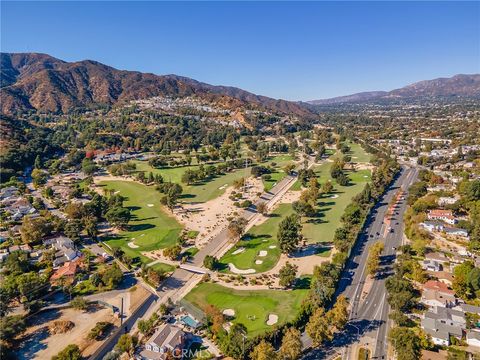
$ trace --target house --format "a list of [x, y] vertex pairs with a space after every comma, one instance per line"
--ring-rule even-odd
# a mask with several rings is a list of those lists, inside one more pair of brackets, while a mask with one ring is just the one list
[[480, 331], [470, 330], [466, 332], [466, 341], [469, 346], [471, 346], [480, 347]]
[[32, 249], [28, 244], [24, 244], [22, 245], [15, 245], [11, 246], [8, 248], [8, 252], [11, 253], [17, 251], [22, 251], [28, 253], [29, 253], [33, 250]]
[[419, 224], [421, 225], [421, 226], [430, 232], [437, 231], [443, 231], [445, 225], [443, 222], [439, 221], [426, 221]]
[[437, 271], [435, 272], [431, 271], [427, 271], [429, 275], [430, 275], [436, 278], [441, 282], [445, 284], [450, 287], [452, 286], [453, 282], [453, 276], [451, 272], [445, 271]]
[[446, 324], [436, 319], [428, 318], [423, 318], [421, 321], [421, 327], [426, 333], [430, 335], [434, 344], [444, 346], [450, 346], [450, 337], [452, 336], [458, 339], [461, 339], [463, 335], [463, 331], [461, 327], [453, 325]]
[[75, 275], [77, 274], [79, 267], [79, 261], [71, 261], [63, 264], [63, 266], [57, 269], [50, 278], [51, 283], [56, 283], [61, 279], [65, 279], [66, 282], [73, 283], [74, 281]]
[[451, 205], [457, 202], [460, 198], [459, 196], [456, 196], [452, 197], [439, 197], [437, 202], [439, 206]]
[[420, 301], [424, 304], [430, 307], [438, 306], [443, 307], [451, 307], [455, 306], [457, 301], [454, 291], [449, 289], [447, 285], [437, 280], [429, 280], [424, 284], [421, 299]]
[[466, 317], [464, 312], [460, 310], [453, 309], [442, 307], [434, 307], [428, 311], [424, 314], [424, 318], [434, 319], [444, 324], [452, 326], [457, 326], [462, 329], [466, 329]]
[[448, 235], [453, 236], [462, 237], [468, 239], [469, 239], [468, 232], [467, 230], [459, 228], [449, 227], [444, 227], [443, 231]]
[[54, 269], [58, 267], [69, 261], [75, 260], [77, 258], [81, 256], [81, 253], [77, 250], [73, 241], [69, 238], [63, 235], [57, 235], [46, 238], [42, 241], [45, 246], [50, 246], [56, 250], [55, 254], [55, 258], [53, 262]]
[[144, 349], [140, 354], [141, 358], [147, 360], [165, 359], [169, 357], [169, 353], [175, 356], [180, 356], [186, 344], [187, 336], [180, 328], [167, 324], [162, 324], [147, 342]]
[[436, 209], [434, 210], [430, 210], [427, 216], [428, 220], [438, 220], [443, 221], [449, 224], [454, 224], [457, 222], [451, 210]]
[[443, 267], [441, 263], [435, 260], [431, 260], [425, 259], [422, 263], [422, 268], [425, 270], [433, 272], [440, 272], [443, 268]]

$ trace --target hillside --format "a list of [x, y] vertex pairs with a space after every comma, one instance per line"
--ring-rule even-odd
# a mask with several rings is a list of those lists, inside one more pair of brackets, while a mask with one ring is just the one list
[[233, 87], [211, 85], [188, 78], [175, 75], [158, 75], [133, 71], [119, 70], [95, 61], [87, 60], [76, 62], [66, 62], [45, 54], [31, 53], [1, 53], [1, 87], [0, 92], [1, 112], [8, 115], [20, 111], [36, 110], [42, 112], [66, 113], [76, 109], [92, 108], [104, 105], [112, 105], [126, 103], [132, 100], [145, 99], [158, 96], [179, 97], [193, 96], [232, 109], [242, 108], [264, 110], [278, 114], [290, 114], [305, 117], [314, 116], [310, 110], [298, 103], [264, 97]]
[[440, 100], [447, 100], [467, 98], [472, 99], [480, 99], [480, 74], [464, 75], [466, 74], [461, 74], [448, 78], [440, 78], [432, 80], [421, 81], [401, 88], [390, 91], [382, 91], [364, 92], [351, 95], [319, 100], [308, 101], [312, 105], [322, 105], [348, 103], [358, 103], [396, 101], [409, 101], [413, 100], [417, 101]]

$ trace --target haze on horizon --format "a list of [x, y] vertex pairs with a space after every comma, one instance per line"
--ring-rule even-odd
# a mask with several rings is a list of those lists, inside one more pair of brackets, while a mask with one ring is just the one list
[[460, 73], [480, 73], [480, 4], [476, 2], [336, 2], [310, 2], [306, 3], [274, 2], [257, 3], [209, 2], [17, 2], [1, 1], [1, 52], [43, 52], [67, 61], [95, 60], [117, 68], [162, 74], [177, 74], [215, 85], [229, 85], [270, 97], [304, 101], [352, 94], [357, 92], [395, 89], [417, 81], [450, 76]]

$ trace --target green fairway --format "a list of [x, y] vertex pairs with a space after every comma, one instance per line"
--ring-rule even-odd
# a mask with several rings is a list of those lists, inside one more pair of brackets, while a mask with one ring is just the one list
[[366, 163], [370, 162], [372, 156], [363, 149], [360, 145], [356, 143], [348, 142], [349, 147], [350, 146], [351, 150], [350, 154], [352, 157], [352, 162], [357, 163]]
[[[257, 273], [264, 272], [275, 266], [280, 256], [280, 252], [277, 240], [277, 232], [279, 223], [288, 215], [294, 213], [291, 204], [281, 204], [270, 216], [266, 221], [259, 225], [252, 227], [242, 239], [219, 260], [222, 265], [223, 271], [228, 271], [228, 263], [233, 263], [239, 269], [255, 269]], [[262, 257], [258, 256], [260, 251], [267, 251], [267, 255]], [[242, 253], [232, 254], [240, 248], [246, 248]], [[256, 259], [263, 262], [260, 264], [255, 264]], [[269, 246], [276, 246], [273, 249]]]
[[184, 191], [180, 201], [189, 202], [205, 202], [213, 199], [223, 194], [228, 186], [232, 185], [234, 181], [246, 176], [250, 176], [250, 169], [239, 169], [216, 177], [206, 182], [192, 185], [186, 185], [181, 182], [181, 177], [187, 169], [197, 169], [198, 165], [170, 168], [161, 168], [159, 169], [151, 167], [146, 161], [135, 161], [138, 171], [145, 171], [147, 175], [150, 172], [161, 175], [165, 181], [180, 183]]
[[354, 196], [361, 192], [365, 185], [371, 178], [371, 174], [369, 170], [361, 170], [356, 172], [346, 171], [351, 181], [351, 185], [347, 186], [339, 186], [330, 176], [331, 162], [320, 165], [314, 169], [318, 176], [320, 184], [322, 184], [329, 180], [333, 182], [334, 190], [331, 194], [325, 194], [321, 196], [318, 202], [318, 206], [317, 216], [313, 218], [304, 218], [303, 225], [303, 234], [308, 243], [328, 242], [328, 243], [333, 241], [335, 231], [340, 225], [340, 221], [345, 209], [351, 201]]
[[273, 314], [278, 315], [278, 326], [295, 318], [299, 311], [303, 300], [307, 294], [308, 290], [302, 289], [286, 291], [270, 290], [260, 290], [256, 291], [246, 290], [237, 290], [224, 287], [217, 284], [209, 283], [200, 283], [186, 296], [186, 300], [203, 309], [209, 304], [216, 306], [221, 311], [228, 309], [235, 309], [235, 322], [246, 325], [249, 337], [254, 337], [274, 327], [266, 324], [269, 314]]
[[[132, 181], [105, 181], [100, 184], [108, 189], [112, 189], [119, 192], [120, 195], [126, 197], [125, 206], [131, 208], [132, 219], [129, 223], [127, 231], [122, 231], [118, 237], [112, 238], [105, 241], [110, 247], [119, 247], [128, 255], [132, 257], [139, 256], [144, 263], [148, 263], [152, 260], [142, 255], [140, 251], [150, 251], [164, 248], [175, 244], [182, 229], [181, 225], [161, 207], [160, 202], [161, 194], [152, 186], [148, 186]], [[138, 248], [133, 248], [127, 245], [132, 241]]]
[[271, 173], [271, 179], [267, 181], [263, 180], [264, 187], [265, 191], [269, 191], [274, 185], [283, 179], [287, 175], [282, 168], [287, 164], [293, 162], [292, 156], [288, 154], [278, 155], [271, 158], [266, 162], [261, 165], [269, 165], [275, 162], [275, 168], [274, 166], [275, 171]]

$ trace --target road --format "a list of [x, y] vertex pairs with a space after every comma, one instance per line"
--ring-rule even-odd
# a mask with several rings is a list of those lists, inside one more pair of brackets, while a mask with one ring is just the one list
[[[418, 169], [402, 166], [401, 171], [393, 183], [373, 208], [368, 217], [364, 228], [352, 250], [351, 256], [345, 267], [335, 296], [343, 295], [350, 301], [350, 314], [349, 321], [344, 331], [336, 335], [331, 344], [312, 351], [305, 355], [304, 359], [318, 359], [341, 355], [343, 360], [353, 358], [350, 345], [359, 343], [361, 339], [374, 345], [374, 358], [386, 358], [387, 344], [386, 338], [387, 334], [389, 309], [386, 298], [385, 279], [391, 272], [395, 256], [396, 248], [401, 245], [403, 237], [403, 214], [406, 207], [405, 200], [398, 204], [390, 224], [385, 223], [385, 220], [390, 203], [400, 188], [406, 191], [415, 180], [418, 174]], [[385, 247], [381, 259], [381, 269], [367, 294], [364, 293], [364, 287], [367, 276], [366, 268], [369, 246], [378, 241], [384, 241]], [[388, 231], [391, 225], [393, 232]]]

